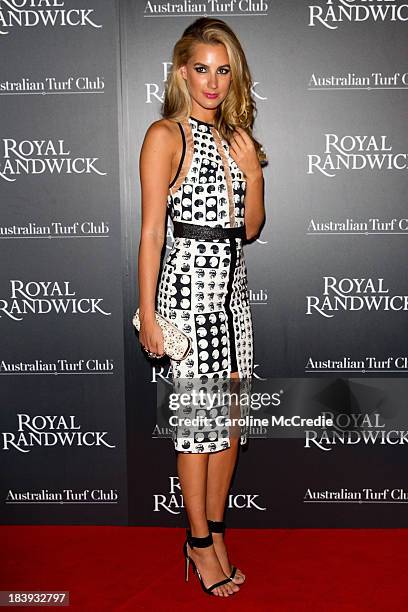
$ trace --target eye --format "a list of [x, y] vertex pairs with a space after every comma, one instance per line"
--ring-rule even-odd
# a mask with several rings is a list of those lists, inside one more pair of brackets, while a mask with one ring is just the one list
[[[204, 66], [196, 66], [195, 69], [197, 72], [202, 74], [206, 72], [207, 70], [208, 69]], [[230, 73], [230, 69], [228, 68], [223, 67], [223, 68], [218, 69], [218, 73], [223, 74], [221, 75], [226, 75]]]

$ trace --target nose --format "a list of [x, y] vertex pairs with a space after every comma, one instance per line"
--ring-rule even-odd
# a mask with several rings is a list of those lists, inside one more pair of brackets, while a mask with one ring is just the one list
[[214, 74], [209, 73], [208, 82], [208, 87], [214, 89], [216, 89], [218, 84], [217, 74], [216, 73]]

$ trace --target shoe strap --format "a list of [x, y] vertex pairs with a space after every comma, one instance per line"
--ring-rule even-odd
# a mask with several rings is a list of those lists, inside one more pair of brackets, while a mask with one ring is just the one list
[[227, 578], [225, 579], [220, 581], [214, 584], [207, 588], [207, 591], [210, 592], [214, 589], [225, 584], [232, 582], [231, 578]]
[[191, 548], [203, 548], [211, 546], [213, 542], [212, 534], [210, 532], [207, 536], [203, 537], [196, 537], [192, 536], [191, 532], [188, 528], [187, 533], [187, 541]]
[[225, 525], [224, 521], [212, 521], [208, 520], [208, 525], [211, 533], [224, 533], [225, 529]]

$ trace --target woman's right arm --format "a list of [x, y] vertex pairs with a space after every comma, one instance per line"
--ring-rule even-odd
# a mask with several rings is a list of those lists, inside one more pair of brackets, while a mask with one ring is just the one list
[[141, 150], [139, 167], [140, 173], [142, 213], [142, 223], [138, 259], [139, 304], [140, 324], [139, 339], [142, 345], [152, 352], [160, 355], [164, 355], [164, 347], [162, 330], [155, 319], [155, 300], [160, 262], [160, 258], [165, 238], [165, 224], [168, 189], [171, 181], [171, 166], [174, 153], [174, 141], [172, 129], [161, 121], [152, 124], [147, 131]]

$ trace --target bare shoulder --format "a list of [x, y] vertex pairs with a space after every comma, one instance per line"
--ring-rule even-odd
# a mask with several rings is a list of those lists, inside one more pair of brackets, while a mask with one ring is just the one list
[[168, 152], [173, 154], [177, 145], [178, 127], [176, 122], [168, 119], [161, 119], [152, 123], [147, 130], [144, 140], [144, 146], [151, 146], [154, 148], [160, 147], [161, 149], [165, 148]]

